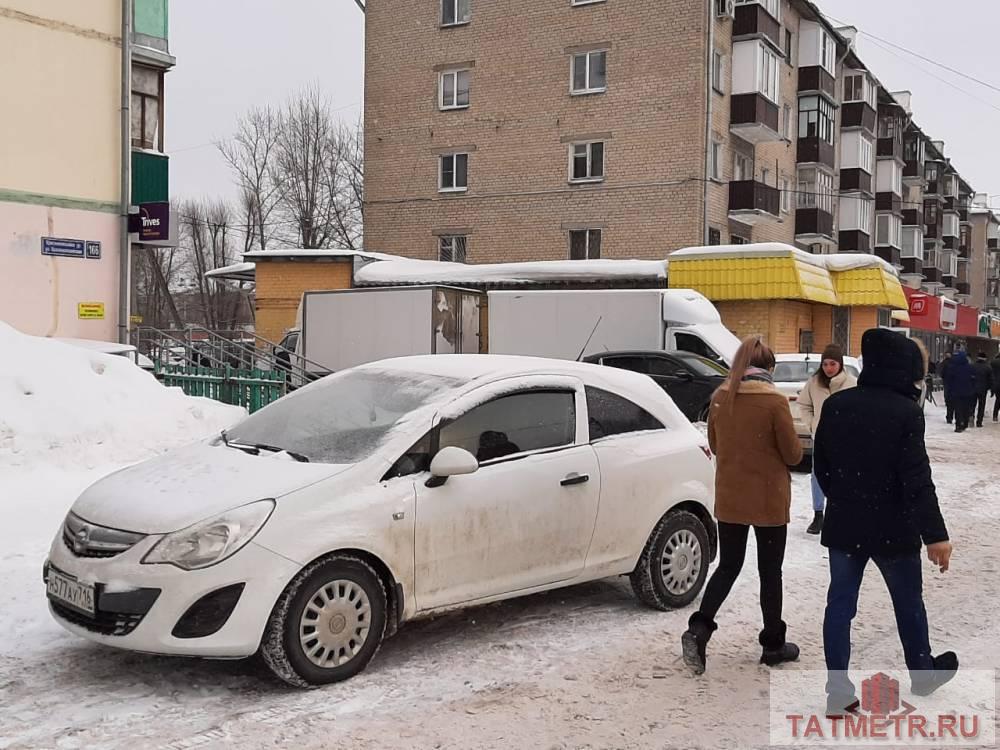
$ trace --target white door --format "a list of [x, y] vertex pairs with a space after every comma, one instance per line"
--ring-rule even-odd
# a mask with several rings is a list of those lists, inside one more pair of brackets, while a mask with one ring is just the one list
[[414, 554], [416, 606], [421, 611], [522, 590], [573, 578], [583, 570], [596, 519], [600, 490], [597, 459], [586, 438], [586, 430], [579, 417], [585, 413], [582, 388], [550, 388], [529, 378], [517, 380], [517, 391], [486, 400], [464, 411], [456, 419], [442, 422], [436, 433], [437, 448], [455, 445], [467, 449], [481, 460], [477, 473], [453, 477], [440, 487], [427, 487], [418, 476]]

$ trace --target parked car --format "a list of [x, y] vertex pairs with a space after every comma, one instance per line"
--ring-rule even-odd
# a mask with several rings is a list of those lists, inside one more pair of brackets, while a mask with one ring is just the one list
[[687, 352], [639, 351], [609, 352], [588, 357], [584, 361], [598, 364], [628, 370], [649, 376], [663, 389], [691, 422], [707, 422], [711, 397], [727, 376], [728, 370], [722, 365], [710, 359]]
[[97, 482], [78, 498], [56, 535], [43, 570], [51, 613], [70, 632], [110, 646], [150, 653], [229, 658], [259, 654], [278, 677], [300, 687], [344, 680], [364, 669], [382, 641], [408, 619], [611, 576], [627, 574], [640, 601], [660, 610], [686, 606], [700, 593], [718, 544], [713, 520], [714, 464], [704, 438], [653, 381], [631, 372], [574, 362], [481, 355], [434, 355], [383, 361], [329, 375], [268, 406], [218, 436], [119, 471]]
[[[805, 453], [811, 456], [813, 445], [813, 441], [809, 424], [801, 417], [797, 403], [799, 394], [806, 383], [816, 372], [821, 364], [822, 355], [817, 353], [777, 354], [774, 378], [776, 388], [788, 397], [796, 430]], [[861, 370], [861, 365], [858, 359], [851, 357], [844, 357], [844, 368], [857, 379]]]

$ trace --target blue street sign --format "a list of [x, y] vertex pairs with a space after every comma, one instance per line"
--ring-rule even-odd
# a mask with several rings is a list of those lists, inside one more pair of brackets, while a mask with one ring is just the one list
[[43, 255], [66, 257], [84, 258], [86, 254], [86, 243], [82, 240], [43, 237], [41, 251]]

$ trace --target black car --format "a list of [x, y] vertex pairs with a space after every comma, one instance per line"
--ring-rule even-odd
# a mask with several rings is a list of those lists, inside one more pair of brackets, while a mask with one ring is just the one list
[[704, 357], [687, 352], [639, 351], [623, 351], [597, 354], [584, 358], [586, 362], [624, 369], [648, 375], [667, 392], [686, 417], [693, 422], [706, 421], [711, 397], [729, 373], [724, 366]]

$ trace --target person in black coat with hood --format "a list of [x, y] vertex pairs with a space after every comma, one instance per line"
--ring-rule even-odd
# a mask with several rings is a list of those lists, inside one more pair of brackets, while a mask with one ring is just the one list
[[953, 652], [932, 656], [922, 590], [921, 544], [926, 545], [928, 558], [944, 572], [948, 569], [952, 547], [939, 507], [924, 441], [924, 415], [917, 403], [926, 365], [916, 344], [901, 335], [884, 329], [867, 330], [862, 339], [863, 368], [857, 388], [836, 393], [827, 400], [814, 443], [814, 471], [828, 501], [821, 541], [829, 549], [830, 581], [823, 631], [828, 680], [828, 715], [840, 715], [856, 706], [855, 688], [848, 675], [851, 650], [850, 631], [867, 562], [874, 561], [888, 587], [914, 693], [928, 695], [954, 676], [959, 661]]
[[975, 389], [974, 402], [976, 406], [975, 413], [975, 426], [981, 428], [983, 424], [988, 396], [993, 384], [992, 369], [987, 359], [985, 352], [979, 352], [975, 361], [972, 365], [975, 377]]
[[976, 396], [976, 375], [965, 351], [958, 351], [952, 357], [944, 378], [944, 382], [946, 394], [950, 394], [955, 410], [955, 432], [960, 433], [965, 431], [969, 427]]

